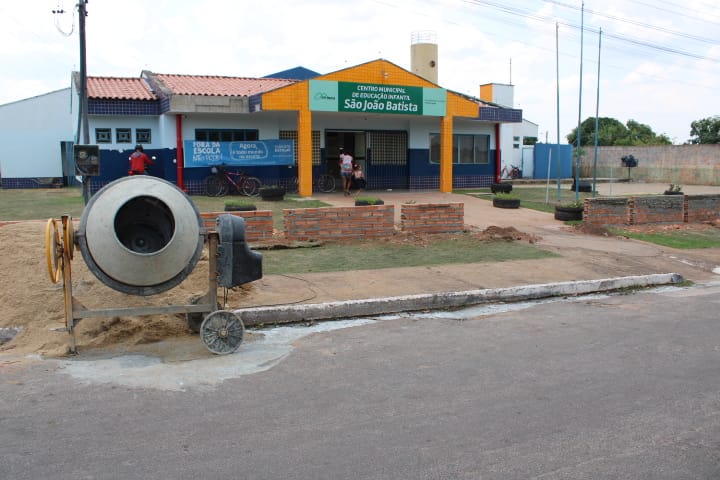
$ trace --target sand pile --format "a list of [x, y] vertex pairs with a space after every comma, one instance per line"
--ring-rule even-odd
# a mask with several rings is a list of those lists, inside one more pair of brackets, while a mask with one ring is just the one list
[[[34, 353], [52, 357], [66, 355], [70, 336], [65, 332], [54, 331], [65, 327], [62, 280], [55, 285], [51, 281], [48, 272], [45, 250], [45, 221], [31, 221], [4, 224], [0, 228], [0, 243], [4, 252], [0, 257], [0, 332], [7, 338], [13, 336], [12, 340], [0, 344], [0, 351], [22, 354]], [[168, 339], [187, 337], [199, 342], [199, 337], [188, 329], [184, 314], [134, 317], [94, 318], [83, 319], [76, 327], [77, 347], [81, 349], [111, 346], [119, 348], [145, 344]], [[111, 289], [98, 280], [88, 269], [77, 248], [72, 265], [73, 297], [88, 309], [187, 304], [194, 298], [206, 294], [208, 286], [207, 250], [190, 276], [177, 287], [157, 295], [146, 297], [128, 295]], [[229, 292], [227, 308], [235, 308], [255, 288], [250, 284]]]

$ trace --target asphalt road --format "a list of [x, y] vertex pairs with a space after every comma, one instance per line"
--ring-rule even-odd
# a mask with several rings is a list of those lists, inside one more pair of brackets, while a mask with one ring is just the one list
[[89, 382], [75, 378], [58, 362], [0, 360], [0, 479], [218, 479], [577, 479], [720, 479], [720, 284], [698, 286], [546, 303], [488, 315], [475, 312], [413, 316], [315, 334], [296, 341], [294, 349], [268, 369], [230, 379], [214, 386], [176, 391], [148, 386], [134, 389], [108, 377]]

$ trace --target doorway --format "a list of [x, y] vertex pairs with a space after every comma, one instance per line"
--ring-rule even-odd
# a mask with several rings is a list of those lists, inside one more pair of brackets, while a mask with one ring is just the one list
[[332, 130], [327, 130], [325, 134], [325, 152], [327, 168], [327, 173], [338, 179], [340, 178], [339, 155], [339, 150], [341, 147], [346, 151], [352, 154], [367, 177], [367, 139], [365, 131]]

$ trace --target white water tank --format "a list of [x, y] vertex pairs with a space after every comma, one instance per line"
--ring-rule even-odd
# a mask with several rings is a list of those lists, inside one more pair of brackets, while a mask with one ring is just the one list
[[437, 84], [438, 82], [438, 52], [437, 37], [434, 31], [418, 31], [411, 34], [411, 71], [431, 82]]

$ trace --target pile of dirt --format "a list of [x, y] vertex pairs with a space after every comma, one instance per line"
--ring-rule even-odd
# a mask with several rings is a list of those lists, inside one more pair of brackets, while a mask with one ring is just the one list
[[536, 243], [540, 238], [534, 235], [518, 231], [515, 227], [505, 227], [489, 226], [485, 230], [475, 235], [479, 238], [488, 240], [519, 241], [526, 241], [531, 244]]
[[[530, 243], [536, 243], [540, 238], [535, 235], [522, 232], [513, 227], [508, 227], [490, 226], [483, 230], [478, 229], [466, 225], [464, 231], [479, 241], [524, 241]], [[459, 233], [440, 233], [424, 235], [412, 234], [397, 231], [391, 237], [379, 239], [375, 241], [396, 244], [424, 246], [432, 243], [448, 239], [456, 238]]]

